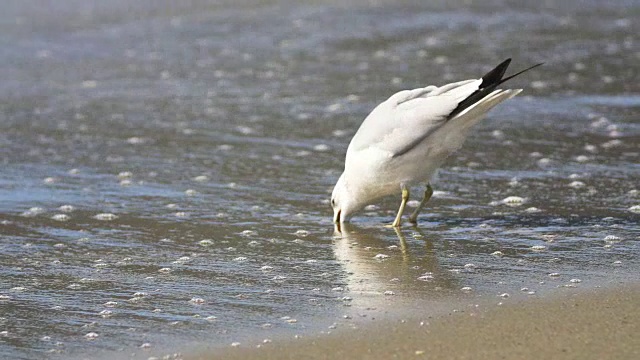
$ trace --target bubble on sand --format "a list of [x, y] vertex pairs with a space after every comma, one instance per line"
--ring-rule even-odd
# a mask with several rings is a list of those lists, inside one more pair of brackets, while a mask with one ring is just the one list
[[256, 231], [252, 230], [245, 230], [241, 232], [241, 235], [247, 237], [256, 236], [259, 234]]
[[63, 205], [59, 207], [58, 210], [62, 212], [72, 212], [76, 209], [71, 205]]
[[28, 210], [22, 213], [21, 212], [21, 216], [28, 217], [32, 217], [36, 216], [45, 212], [46, 211], [42, 208], [38, 207], [33, 207]]
[[97, 339], [99, 336], [100, 335], [94, 332], [90, 332], [83, 336], [87, 339], [90, 340], [92, 340]]
[[584, 150], [591, 153], [596, 153], [598, 151], [597, 146], [590, 144], [588, 144], [584, 146]]
[[337, 287], [332, 288], [332, 291], [339, 292], [345, 291], [344, 290], [344, 288], [339, 286]]
[[531, 250], [536, 251], [544, 251], [548, 248], [546, 246], [540, 245], [536, 245], [531, 247]]
[[196, 190], [192, 189], [188, 189], [185, 191], [185, 195], [188, 196], [194, 196], [198, 194], [198, 192]]
[[570, 187], [578, 189], [581, 188], [585, 187], [587, 185], [584, 182], [580, 181], [574, 181], [569, 184]]
[[491, 255], [496, 257], [500, 257], [504, 256], [504, 253], [500, 251], [495, 251], [491, 253]]
[[417, 279], [421, 281], [430, 281], [434, 279], [434, 277], [432, 273], [426, 273], [417, 278]]
[[164, 268], [159, 269], [158, 272], [163, 273], [169, 273], [173, 271], [171, 268], [164, 267]]
[[560, 275], [559, 273], [555, 272], [553, 273], [549, 273], [548, 276], [554, 278], [559, 277]]
[[200, 305], [205, 303], [205, 300], [202, 298], [197, 297], [194, 297], [188, 301], [193, 304]]
[[602, 148], [607, 149], [618, 147], [622, 145], [623, 143], [622, 141], [618, 139], [614, 139], [606, 142], [600, 145]]
[[510, 206], [518, 206], [522, 205], [525, 201], [527, 199], [517, 196], [510, 196], [500, 201], [504, 204]]
[[133, 173], [129, 171], [124, 171], [122, 172], [121, 172], [116, 176], [120, 179], [124, 179], [131, 178], [133, 175]]
[[247, 261], [247, 257], [239, 256], [241, 257], [237, 257], [232, 260], [232, 261], [237, 262], [242, 262]]
[[472, 287], [466, 286], [464, 288], [463, 286], [460, 290], [463, 292], [471, 292], [473, 290]]
[[537, 164], [540, 166], [546, 166], [550, 164], [551, 163], [551, 159], [547, 158], [542, 158], [538, 160]]
[[213, 245], [213, 241], [210, 239], [206, 239], [199, 241], [199, 245], [204, 246], [209, 246]]
[[636, 213], [640, 213], [640, 205], [633, 205], [635, 206], [631, 206], [628, 210], [631, 212]]
[[233, 347], [238, 347], [242, 344], [239, 342], [232, 342], [230, 345]]
[[185, 212], [178, 212], [174, 213], [174, 215], [175, 217], [184, 218], [188, 216], [189, 215]]
[[571, 279], [570, 282], [573, 283], [581, 283], [582, 281], [581, 279], [573, 278], [575, 279]]
[[372, 204], [370, 205], [365, 206], [364, 210], [367, 211], [375, 211], [380, 209], [381, 208], [377, 205]]
[[313, 147], [314, 150], [320, 152], [324, 152], [330, 150], [330, 147], [328, 145], [324, 144], [318, 144]]
[[199, 182], [204, 182], [209, 180], [209, 177], [205, 175], [201, 175], [193, 178], [194, 181]]
[[511, 295], [507, 293], [503, 293], [497, 296], [504, 298], [509, 298], [510, 296]]
[[310, 232], [308, 230], [304, 230], [300, 229], [302, 230], [297, 230], [294, 234], [297, 236], [305, 237], [309, 235]]
[[543, 89], [547, 87], [549, 85], [545, 82], [540, 80], [535, 80], [537, 81], [532, 81], [530, 84], [531, 87], [535, 89]]
[[538, 208], [534, 207], [530, 207], [524, 210], [525, 212], [533, 214], [534, 213], [541, 213], [539, 212], [543, 211]]
[[386, 290], [388, 291], [384, 291], [383, 295], [387, 296], [391, 296], [395, 295], [395, 292], [394, 292], [390, 290]]
[[43, 180], [43, 182], [46, 184], [52, 184], [58, 181], [58, 179], [54, 177], [48, 177]]
[[68, 221], [70, 218], [68, 215], [64, 214], [56, 214], [51, 217], [52, 220], [64, 222], [64, 221]]
[[581, 162], [582, 163], [587, 162], [592, 159], [588, 156], [584, 155], [580, 155], [575, 158], [575, 159], [577, 162]]
[[505, 136], [504, 132], [500, 130], [495, 130], [492, 132], [492, 136], [497, 139], [503, 139]]
[[265, 265], [260, 268], [260, 270], [265, 272], [270, 271], [274, 269], [272, 266]]
[[145, 349], [147, 349], [151, 347], [151, 344], [149, 343], [144, 343], [140, 345], [140, 348]]
[[98, 82], [94, 80], [86, 80], [82, 82], [81, 85], [84, 88], [96, 88], [98, 84]]
[[389, 255], [383, 254], [382, 253], [375, 255], [374, 258], [380, 260], [384, 260], [390, 257]]
[[605, 242], [610, 243], [617, 243], [621, 241], [622, 240], [620, 237], [613, 235], [609, 235], [604, 238], [604, 240]]
[[93, 218], [97, 220], [104, 221], [111, 221], [117, 219], [118, 217], [117, 215], [110, 213], [98, 213], [100, 214], [96, 214]]
[[346, 130], [338, 129], [333, 131], [332, 134], [335, 137], [343, 137], [347, 135], [348, 133], [348, 131]]
[[118, 302], [114, 301], [109, 301], [103, 304], [106, 307], [116, 307], [118, 304]]

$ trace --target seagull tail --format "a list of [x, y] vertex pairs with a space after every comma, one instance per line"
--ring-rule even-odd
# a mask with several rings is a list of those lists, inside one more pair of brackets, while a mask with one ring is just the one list
[[453, 110], [449, 116], [449, 119], [452, 119], [460, 114], [489, 95], [493, 93], [496, 88], [501, 84], [527, 71], [542, 65], [545, 63], [539, 63], [505, 78], [504, 75], [512, 59], [508, 58], [482, 77], [482, 82], [478, 89], [469, 96], [459, 103], [457, 107]]
[[500, 103], [513, 97], [520, 93], [523, 89], [509, 89], [503, 90], [499, 89], [494, 91], [458, 114], [452, 122], [463, 128], [469, 128], [479, 121], [494, 107]]

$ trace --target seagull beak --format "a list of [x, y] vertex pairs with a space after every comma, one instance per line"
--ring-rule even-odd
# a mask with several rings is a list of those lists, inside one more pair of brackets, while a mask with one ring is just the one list
[[340, 217], [341, 213], [341, 209], [336, 209], [338, 210], [334, 210], [334, 215], [333, 222], [339, 224], [341, 221]]

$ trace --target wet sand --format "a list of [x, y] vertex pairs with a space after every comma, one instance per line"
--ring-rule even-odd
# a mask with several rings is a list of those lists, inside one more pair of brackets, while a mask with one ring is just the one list
[[565, 293], [542, 298], [490, 306], [481, 306], [479, 310], [466, 310], [428, 320], [419, 325], [425, 319], [406, 317], [402, 320], [385, 320], [365, 326], [361, 324], [354, 329], [339, 329], [330, 334], [293, 340], [274, 341], [255, 349], [249, 345], [186, 357], [192, 359], [404, 359], [416, 358], [433, 359], [640, 359], [640, 288], [639, 286], [612, 289], [586, 290], [569, 289]]

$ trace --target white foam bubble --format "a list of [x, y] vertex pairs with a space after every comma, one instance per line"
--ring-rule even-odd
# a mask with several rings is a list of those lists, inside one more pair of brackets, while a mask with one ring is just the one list
[[64, 214], [56, 214], [52, 216], [51, 219], [56, 221], [60, 221], [62, 222], [70, 220], [70, 218], [68, 215]]
[[104, 221], [111, 221], [117, 219], [118, 217], [117, 215], [110, 213], [98, 213], [100, 214], [96, 214], [93, 218], [97, 220]]
[[511, 206], [519, 206], [523, 204], [526, 200], [525, 198], [518, 196], [509, 196], [501, 201], [503, 204]]
[[203, 298], [195, 297], [194, 297], [189, 300], [190, 303], [200, 305], [205, 303], [205, 301]]
[[575, 188], [577, 189], [585, 187], [587, 185], [584, 182], [580, 181], [574, 181], [569, 184], [569, 187]]
[[62, 212], [73, 212], [75, 209], [75, 207], [71, 205], [63, 205], [59, 207], [58, 210]]
[[94, 340], [98, 338], [99, 336], [99, 334], [94, 332], [91, 332], [86, 334], [85, 333], [84, 337], [89, 340]]

